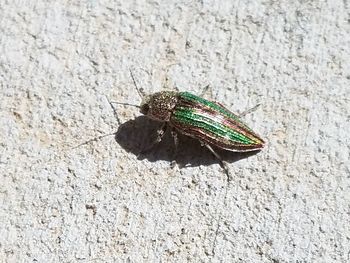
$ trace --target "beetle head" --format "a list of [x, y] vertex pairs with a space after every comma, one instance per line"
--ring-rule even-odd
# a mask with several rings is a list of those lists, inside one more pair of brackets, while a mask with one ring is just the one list
[[140, 112], [145, 115], [152, 119], [160, 121], [169, 121], [171, 116], [172, 111], [176, 105], [178, 98], [176, 94], [176, 92], [168, 91], [164, 91], [162, 92], [158, 92], [151, 95], [145, 95], [140, 106]]

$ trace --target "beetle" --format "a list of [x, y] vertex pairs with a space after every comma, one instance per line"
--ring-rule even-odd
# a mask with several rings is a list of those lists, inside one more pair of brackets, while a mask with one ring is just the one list
[[142, 99], [140, 107], [140, 112], [151, 119], [164, 123], [158, 131], [156, 140], [144, 151], [149, 151], [156, 144], [160, 142], [168, 126], [170, 126], [174, 141], [176, 150], [178, 144], [177, 133], [183, 134], [193, 138], [199, 140], [202, 145], [209, 149], [212, 153], [220, 162], [227, 175], [228, 171], [220, 155], [214, 150], [212, 146], [220, 148], [224, 150], [235, 152], [244, 152], [261, 150], [265, 146], [265, 141], [242, 121], [239, 115], [232, 112], [219, 102], [207, 100], [201, 97], [188, 92], [162, 91], [149, 95], [145, 95], [142, 89], [139, 89], [134, 78], [132, 71], [130, 70], [131, 77], [138, 92]]

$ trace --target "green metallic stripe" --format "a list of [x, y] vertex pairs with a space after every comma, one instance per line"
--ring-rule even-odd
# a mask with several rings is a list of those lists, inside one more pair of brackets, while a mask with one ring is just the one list
[[200, 114], [200, 112], [196, 112], [191, 109], [178, 107], [172, 116], [179, 122], [193, 127], [197, 127], [204, 130], [209, 133], [217, 137], [220, 137], [226, 140], [229, 139], [238, 144], [253, 145], [257, 143], [256, 141], [239, 132], [232, 129], [222, 124], [217, 120], [215, 120], [215, 115], [213, 118], [209, 118]]
[[217, 111], [225, 115], [230, 118], [231, 118], [240, 123], [249, 130], [252, 130], [243, 123], [241, 121], [238, 116], [229, 111], [225, 108], [214, 102], [210, 101], [207, 100], [195, 95], [188, 92], [180, 92], [180, 97], [191, 101], [194, 102], [200, 103], [201, 104], [212, 109], [212, 110]]

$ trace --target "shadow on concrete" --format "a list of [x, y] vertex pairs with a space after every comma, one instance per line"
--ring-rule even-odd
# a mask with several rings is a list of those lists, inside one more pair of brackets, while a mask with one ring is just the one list
[[[178, 150], [175, 161], [174, 158], [174, 143], [169, 130], [168, 129], [161, 142], [153, 147], [150, 151], [140, 154], [143, 149], [147, 149], [152, 143], [156, 137], [157, 133], [156, 131], [162, 126], [162, 123], [151, 120], [145, 116], [140, 116], [132, 120], [128, 121], [120, 126], [116, 132], [115, 139], [125, 150], [134, 154], [141, 160], [146, 159], [152, 162], [163, 160], [171, 162], [174, 161], [181, 167], [186, 166], [191, 166], [208, 165], [219, 162], [217, 160], [206, 147], [202, 147], [198, 141], [187, 136], [179, 134], [178, 136], [179, 140]], [[241, 153], [227, 151], [216, 148], [215, 149], [226, 162], [232, 163], [256, 154], [258, 151], [253, 152]]]

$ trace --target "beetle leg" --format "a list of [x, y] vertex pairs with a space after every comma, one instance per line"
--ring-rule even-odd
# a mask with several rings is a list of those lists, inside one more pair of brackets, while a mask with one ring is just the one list
[[173, 159], [170, 165], [173, 169], [174, 168], [176, 164], [176, 160], [178, 149], [179, 140], [178, 139], [178, 135], [175, 129], [175, 128], [172, 127], [171, 132], [172, 138], [173, 136], [174, 146]]
[[209, 150], [218, 160], [221, 166], [225, 172], [225, 173], [227, 176], [228, 182], [229, 182], [231, 178], [230, 177], [228, 169], [226, 165], [219, 154], [213, 149], [210, 145], [203, 142], [202, 143], [201, 141], [202, 145], [206, 146]]
[[207, 92], [210, 87], [210, 85], [209, 84], [205, 86], [202, 91], [200, 95], [200, 97], [203, 97]]
[[[243, 113], [236, 113], [231, 111], [231, 113], [239, 117], [239, 118], [244, 117], [244, 116], [249, 114], [256, 110], [260, 105], [261, 104], [258, 104], [253, 107], [247, 110], [242, 112]], [[215, 101], [217, 104], [225, 108], [226, 107], [222, 104], [216, 101]]]
[[[257, 109], [260, 105], [261, 104], [257, 104], [257, 105], [241, 113], [237, 113], [231, 112], [233, 114], [239, 117], [239, 118], [243, 117], [248, 114], [249, 114]], [[202, 91], [200, 96], [203, 97], [210, 87], [209, 83], [208, 85], [205, 86]], [[216, 103], [222, 107], [226, 109], [226, 107], [222, 104], [219, 102], [215, 101], [215, 103]]]
[[[216, 103], [222, 107], [226, 109], [227, 109], [226, 106], [219, 102], [215, 101], [215, 103]], [[236, 117], [241, 117], [240, 114], [230, 111], [228, 111], [234, 115], [238, 116]]]
[[167, 122], [164, 122], [164, 123], [158, 131], [157, 129], [157, 136], [155, 140], [146, 148], [141, 151], [140, 154], [143, 154], [149, 151], [160, 142], [161, 142], [162, 139], [164, 135], [167, 128]]
[[174, 141], [175, 151], [174, 149], [175, 155], [177, 154], [178, 144], [179, 144], [178, 135], [175, 129], [176, 128], [172, 128], [171, 133], [172, 136]]
[[261, 104], [258, 104], [253, 107], [243, 112], [238, 114], [239, 117], [243, 117], [248, 114], [249, 114], [257, 109], [260, 105]]

